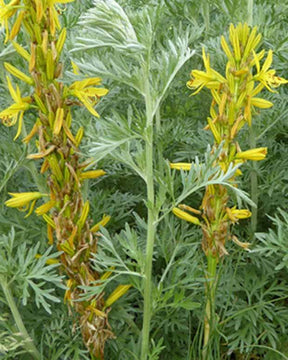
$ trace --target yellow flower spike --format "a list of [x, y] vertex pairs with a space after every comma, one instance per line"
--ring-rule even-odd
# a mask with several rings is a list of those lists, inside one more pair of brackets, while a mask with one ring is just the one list
[[34, 80], [30, 77], [25, 74], [12, 65], [6, 62], [4, 62], [5, 69], [9, 72], [14, 76], [25, 82], [30, 85], [32, 85], [34, 84]]
[[89, 201], [86, 201], [83, 207], [83, 209], [80, 217], [77, 223], [77, 224], [80, 229], [83, 228], [84, 225], [88, 215], [90, 207]]
[[109, 307], [110, 306], [126, 293], [132, 285], [119, 285], [109, 296], [105, 302], [105, 308]]
[[265, 109], [269, 108], [273, 106], [273, 103], [267, 100], [261, 98], [257, 98], [255, 97], [251, 99], [251, 105], [255, 106], [256, 107]]
[[102, 220], [93, 226], [90, 230], [92, 233], [99, 231], [101, 226], [103, 227], [107, 225], [106, 224], [110, 221], [111, 217], [112, 216], [107, 215], [103, 215], [103, 216]]
[[179, 218], [187, 221], [192, 223], [196, 225], [201, 225], [199, 219], [189, 214], [184, 211], [180, 210], [180, 209], [175, 207], [175, 208], [172, 209], [173, 214], [175, 215]]
[[103, 170], [99, 169], [100, 170], [94, 170], [90, 171], [82, 172], [79, 177], [81, 180], [88, 179], [92, 179], [100, 177], [106, 174], [107, 173]]
[[267, 147], [259, 147], [261, 148], [256, 148], [252, 149], [242, 152], [238, 152], [235, 157], [237, 159], [247, 160], [258, 161], [265, 159], [267, 152]]
[[214, 137], [216, 142], [219, 144], [221, 143], [222, 139], [220, 134], [218, 130], [217, 129], [217, 128], [210, 117], [207, 118], [207, 119], [209, 126], [210, 129]]
[[191, 163], [170, 163], [170, 167], [171, 169], [182, 170], [190, 171], [191, 167]]
[[47, 224], [51, 226], [54, 230], [56, 229], [56, 225], [54, 221], [51, 217], [46, 214], [43, 214], [42, 216], [44, 220], [45, 220]]
[[19, 55], [21, 55], [25, 60], [30, 61], [31, 55], [21, 46], [16, 42], [14, 41], [12, 41], [13, 46]]
[[49, 211], [55, 206], [56, 202], [52, 200], [49, 201], [42, 205], [38, 207], [35, 211], [35, 212], [37, 215], [38, 216], [45, 214]]
[[60, 132], [63, 124], [64, 114], [64, 109], [62, 108], [58, 108], [56, 112], [55, 120], [53, 130], [53, 134], [55, 135], [59, 135]]
[[7, 207], [18, 208], [20, 208], [29, 205], [31, 201], [33, 201], [39, 199], [44, 196], [48, 196], [47, 195], [39, 192], [24, 192], [22, 193], [10, 193], [8, 194], [12, 196], [12, 198], [6, 201], [5, 204]]

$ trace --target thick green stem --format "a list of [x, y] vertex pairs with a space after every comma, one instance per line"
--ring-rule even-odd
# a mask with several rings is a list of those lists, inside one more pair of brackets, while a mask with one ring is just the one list
[[207, 256], [207, 262], [208, 262], [206, 278], [207, 279], [206, 286], [206, 305], [205, 309], [204, 328], [204, 335], [202, 355], [202, 360], [208, 360], [207, 356], [207, 352], [210, 339], [211, 335], [211, 331], [214, 327], [215, 314], [215, 301], [216, 279], [216, 274], [218, 258], [212, 255], [211, 251]]
[[248, 0], [247, 7], [247, 21], [249, 26], [253, 26], [253, 0]]
[[24, 341], [24, 345], [23, 346], [28, 353], [30, 353], [33, 358], [39, 360], [41, 359], [41, 356], [39, 352], [35, 346], [27, 331], [23, 322], [20, 314], [17, 307], [12, 294], [9, 288], [9, 285], [5, 281], [1, 279], [1, 283], [2, 289], [6, 299], [8, 305], [10, 309], [17, 327]]
[[151, 291], [152, 287], [152, 267], [154, 243], [155, 232], [154, 215], [154, 192], [153, 169], [153, 127], [152, 104], [149, 88], [149, 84], [147, 80], [146, 91], [146, 143], [146, 175], [148, 216], [147, 233], [146, 254], [145, 263], [144, 294], [144, 309], [143, 320], [142, 337], [141, 360], [146, 360], [149, 352], [149, 344], [150, 328], [152, 308], [152, 295]]

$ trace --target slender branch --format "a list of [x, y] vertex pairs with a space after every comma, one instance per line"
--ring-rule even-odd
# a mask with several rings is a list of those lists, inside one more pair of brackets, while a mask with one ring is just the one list
[[41, 356], [34, 344], [26, 329], [21, 316], [19, 312], [17, 307], [10, 289], [6, 281], [2, 279], [1, 280], [1, 286], [7, 302], [13, 316], [14, 320], [21, 335], [24, 341], [23, 347], [24, 347], [26, 351], [32, 355], [34, 359], [39, 360], [41, 359]]

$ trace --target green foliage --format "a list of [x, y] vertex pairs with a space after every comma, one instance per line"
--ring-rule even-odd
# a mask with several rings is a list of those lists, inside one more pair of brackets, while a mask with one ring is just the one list
[[[155, 186], [157, 190], [157, 233], [153, 255], [151, 348], [148, 360], [192, 360], [200, 358], [204, 289], [205, 279], [200, 231], [180, 221], [170, 213], [172, 206], [187, 198], [197, 209], [203, 187], [210, 181], [228, 185], [219, 169], [210, 170], [213, 159], [206, 150], [211, 138], [203, 128], [209, 112], [210, 100], [205, 92], [193, 98], [185, 87], [191, 68], [202, 69], [201, 46], [206, 47], [211, 55], [211, 62], [217, 71], [223, 69], [224, 57], [220, 47], [220, 35], [227, 33], [229, 23], [247, 19], [247, 1], [226, 0], [206, 1], [134, 1], [100, 1], [75, 1], [65, 6], [63, 21], [68, 27], [68, 39], [63, 58], [66, 69], [71, 70], [70, 59], [74, 60], [81, 69], [80, 79], [86, 74], [102, 77], [110, 92], [97, 108], [102, 117], [98, 121], [82, 109], [76, 110], [74, 116], [85, 129], [87, 138], [81, 152], [108, 172], [105, 177], [91, 181], [85, 192], [90, 201], [95, 224], [105, 213], [113, 217], [105, 230], [101, 229], [97, 254], [93, 254], [91, 261], [97, 271], [104, 272], [114, 267], [111, 277], [89, 290], [91, 296], [103, 289], [109, 294], [118, 283], [134, 284], [128, 293], [114, 304], [109, 316], [109, 321], [117, 338], [107, 343], [105, 358], [126, 360], [139, 359], [143, 303], [142, 299], [147, 221], [146, 181], [145, 144], [149, 131], [145, 125], [145, 102], [148, 80], [153, 113], [157, 118], [154, 146]], [[287, 89], [282, 89], [276, 94], [265, 94], [266, 98], [274, 103], [274, 108], [255, 114], [255, 131], [257, 146], [269, 146], [268, 159], [257, 166], [259, 201], [257, 236], [251, 252], [245, 253], [228, 245], [229, 257], [222, 261], [215, 308], [220, 323], [214, 335], [222, 344], [214, 350], [213, 360], [262, 358], [266, 360], [288, 359], [287, 278], [288, 258], [287, 238], [288, 230], [287, 199]], [[45, 224], [34, 215], [25, 220], [23, 213], [3, 207], [8, 192], [33, 191], [38, 187], [46, 188], [45, 181], [26, 158], [27, 148], [18, 140], [14, 143], [15, 130], [2, 127], [0, 137], [0, 228], [0, 276], [9, 286], [28, 332], [44, 360], [89, 359], [77, 328], [72, 332], [73, 322], [62, 302], [65, 286], [63, 277], [58, 274], [58, 265], [47, 265], [45, 261], [58, 257], [56, 250], [47, 246]], [[264, 35], [260, 48], [273, 48], [275, 67], [280, 76], [287, 77], [287, 23], [288, 5], [282, 1], [256, 0], [254, 4], [253, 22]], [[1, 289], [0, 358], [6, 360], [31, 358], [26, 354], [25, 341], [20, 336], [5, 295]], [[230, 192], [240, 201], [249, 202], [251, 167], [245, 165], [241, 169], [244, 173], [240, 186], [246, 193], [233, 187]], [[169, 168], [169, 162], [187, 161], [193, 164], [191, 171], [177, 176]], [[21, 67], [21, 61], [12, 48], [0, 45], [0, 62], [11, 59]], [[1, 64], [1, 108], [10, 105]], [[249, 238], [250, 228], [248, 220], [235, 230], [242, 241]], [[239, 140], [242, 150], [248, 148], [249, 137], [247, 129]], [[31, 113], [24, 118], [27, 132], [34, 120]], [[34, 257], [37, 253], [43, 254], [39, 260]], [[67, 70], [64, 76], [72, 76]], [[150, 76], [146, 77], [147, 65]]]

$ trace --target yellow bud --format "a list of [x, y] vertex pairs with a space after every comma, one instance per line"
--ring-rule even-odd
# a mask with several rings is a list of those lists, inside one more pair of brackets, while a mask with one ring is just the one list
[[48, 80], [53, 80], [54, 78], [55, 63], [53, 59], [53, 57], [52, 50], [50, 49], [47, 50], [46, 61], [46, 72]]
[[95, 232], [99, 231], [100, 230], [100, 226], [104, 227], [109, 221], [110, 221], [111, 217], [107, 215], [103, 215], [103, 216], [102, 220], [93, 226], [90, 230], [92, 233]]
[[267, 147], [262, 147], [260, 148], [256, 148], [248, 150], [243, 152], [239, 152], [237, 153], [235, 158], [238, 159], [248, 160], [259, 161], [265, 159], [267, 152]]
[[175, 207], [175, 208], [172, 209], [172, 211], [174, 214], [175, 215], [181, 219], [185, 220], [192, 223], [196, 225], [201, 225], [199, 219]]
[[170, 163], [170, 168], [172, 169], [181, 170], [185, 170], [189, 171], [191, 168], [191, 163]]
[[60, 132], [63, 124], [64, 114], [64, 109], [62, 108], [58, 108], [56, 112], [55, 120], [53, 130], [53, 134], [55, 135], [59, 135]]
[[77, 224], [80, 229], [83, 228], [84, 225], [88, 215], [90, 207], [89, 201], [86, 201], [83, 208], [81, 215], [77, 223]]
[[38, 207], [35, 211], [35, 212], [38, 216], [42, 215], [46, 213], [55, 206], [55, 201], [51, 200], [46, 203]]
[[12, 41], [13, 46], [17, 52], [17, 53], [21, 55], [25, 60], [30, 61], [31, 55], [21, 46], [16, 42], [14, 41]]
[[80, 179], [84, 180], [85, 179], [92, 179], [97, 178], [106, 174], [107, 173], [103, 170], [92, 170], [94, 171], [90, 171], [82, 172], [80, 175]]
[[4, 64], [6, 70], [12, 74], [14, 76], [25, 82], [30, 85], [33, 85], [34, 83], [33, 79], [22, 72], [12, 65], [6, 62]]
[[57, 41], [56, 46], [57, 55], [59, 56], [63, 48], [66, 38], [67, 32], [66, 28], [63, 28], [59, 36]]
[[80, 144], [84, 134], [84, 128], [82, 127], [80, 127], [77, 133], [75, 138], [76, 142], [76, 143], [77, 148]]
[[252, 105], [259, 108], [265, 108], [263, 109], [269, 108], [273, 106], [273, 103], [267, 100], [259, 98], [255, 98], [255, 97], [251, 99], [251, 105]]
[[207, 120], [211, 131], [214, 137], [216, 142], [219, 144], [220, 144], [222, 139], [220, 134], [215, 125], [210, 117], [208, 117]]
[[21, 11], [18, 16], [16, 20], [15, 21], [10, 33], [9, 39], [12, 40], [16, 37], [19, 32], [21, 25], [25, 12], [23, 11]]
[[105, 308], [109, 307], [110, 306], [126, 293], [132, 285], [119, 285], [109, 296], [105, 302]]

